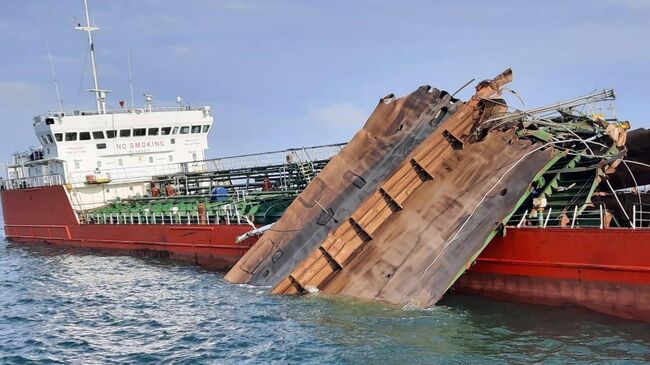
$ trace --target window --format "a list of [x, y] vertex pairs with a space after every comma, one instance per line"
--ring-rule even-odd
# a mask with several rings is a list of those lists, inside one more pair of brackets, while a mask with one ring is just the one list
[[49, 143], [54, 143], [54, 142], [53, 138], [51, 134], [47, 134], [46, 136]]
[[63, 134], [61, 133], [55, 133], [55, 138], [57, 142], [61, 142], [63, 139]]
[[159, 134], [159, 128], [149, 128], [148, 131], [148, 136], [155, 136]]
[[79, 162], [75, 161], [74, 164], [75, 169], [79, 169], [80, 167], [80, 166]]
[[101, 161], [97, 161], [97, 167], [98, 169], [101, 168], [102, 164]]
[[123, 165], [123, 161], [120, 157], [120, 159], [118, 159], [118, 165], [121, 166]]
[[197, 155], [198, 154], [194, 153], [192, 155], [193, 160], [196, 161], [197, 159]]
[[193, 134], [198, 133], [202, 132], [201, 131], [201, 126], [199, 125], [195, 125], [197, 126], [192, 126], [191, 131]]
[[203, 133], [207, 133], [209, 131], [210, 125], [203, 125]]
[[120, 137], [130, 137], [131, 135], [131, 130], [129, 129], [122, 129], [124, 130], [120, 130]]
[[146, 128], [140, 128], [136, 129], [133, 129], [133, 136], [145, 136], [146, 134]]
[[190, 127], [188, 126], [182, 126], [180, 130], [180, 134], [188, 134], [190, 130]]
[[91, 138], [90, 132], [80, 132], [79, 137], [80, 140], [90, 140]]
[[172, 135], [173, 133], [174, 135], [178, 133], [179, 127], [174, 127], [172, 131]]
[[69, 133], [65, 133], [65, 141], [76, 141], [77, 139], [77, 133], [75, 132], [67, 132]]
[[94, 139], [104, 139], [104, 132], [100, 131], [93, 131], [92, 134]]
[[44, 136], [40, 136], [40, 140], [41, 140], [43, 144], [47, 144], [48, 143], [45, 136], [43, 135]]
[[168, 158], [169, 156], [169, 162], [173, 162], [173, 155], [169, 155]]
[[175, 138], [172, 138], [171, 140], [171, 144], [175, 144]]
[[104, 143], [100, 143], [96, 145], [96, 148], [99, 149], [106, 149], [107, 145]]
[[153, 157], [149, 157], [149, 162], [152, 163], [154, 162], [154, 158]]
[[115, 138], [117, 135], [117, 131], [115, 130], [107, 130], [106, 133], [106, 137], [109, 139]]
[[161, 135], [167, 135], [171, 134], [171, 127], [165, 127], [161, 128]]

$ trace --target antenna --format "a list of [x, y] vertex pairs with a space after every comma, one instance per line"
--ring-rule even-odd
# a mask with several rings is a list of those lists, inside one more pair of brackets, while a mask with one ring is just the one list
[[48, 41], [47, 43], [46, 41], [46, 49], [47, 47], [48, 56], [51, 68], [52, 75], [56, 93], [58, 105], [59, 107], [59, 112], [63, 112], [62, 100], [61, 98], [57, 80], [53, 61]]
[[132, 77], [131, 62], [130, 53], [130, 49], [131, 48], [127, 47], [127, 56], [128, 66], [129, 82], [130, 88], [131, 104], [131, 108], [135, 110], [134, 102], [133, 81]]
[[94, 89], [90, 89], [87, 91], [95, 92], [96, 96], [97, 109], [100, 114], [104, 114], [106, 109], [106, 94], [112, 92], [109, 90], [103, 90], [99, 88], [96, 65], [94, 45], [92, 34], [92, 32], [99, 30], [99, 28], [91, 25], [87, 0], [84, 0], [84, 4], [86, 21], [86, 25], [83, 26], [79, 23], [74, 29], [87, 32], [90, 49], [92, 70], [93, 72], [94, 85]]

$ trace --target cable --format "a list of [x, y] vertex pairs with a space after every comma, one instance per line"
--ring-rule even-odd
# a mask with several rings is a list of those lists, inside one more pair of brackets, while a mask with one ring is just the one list
[[486, 198], [501, 182], [505, 177], [509, 173], [520, 163], [526, 159], [530, 155], [551, 145], [562, 143], [575, 142], [581, 141], [578, 139], [573, 140], [564, 140], [560, 142], [548, 142], [528, 152], [510, 166], [498, 180], [483, 196], [473, 209], [462, 225], [457, 229], [453, 237], [444, 244], [443, 247], [431, 263], [418, 278], [421, 279], [439, 258], [450, 244], [455, 241], [462, 230], [472, 218], [476, 211]]

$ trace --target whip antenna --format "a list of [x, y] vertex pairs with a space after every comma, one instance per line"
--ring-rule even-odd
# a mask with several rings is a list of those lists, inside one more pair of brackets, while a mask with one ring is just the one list
[[61, 98], [59, 89], [56, 75], [53, 61], [48, 41], [47, 43], [46, 41], [46, 45], [49, 61], [51, 68], [52, 75], [55, 88], [56, 94], [59, 110], [59, 112], [63, 112], [62, 100]]
[[135, 109], [134, 102], [133, 82], [131, 64], [130, 49], [131, 48], [127, 47], [127, 56], [128, 66], [129, 84], [130, 88], [131, 106], [132, 109]]

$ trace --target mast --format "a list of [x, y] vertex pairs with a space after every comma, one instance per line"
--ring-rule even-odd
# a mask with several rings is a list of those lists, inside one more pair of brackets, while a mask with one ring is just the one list
[[99, 88], [96, 65], [95, 53], [92, 32], [99, 30], [99, 28], [91, 25], [90, 20], [88, 4], [87, 0], [84, 0], [84, 4], [86, 21], [86, 25], [82, 27], [79, 23], [74, 29], [87, 32], [90, 50], [92, 69], [94, 84], [94, 89], [86, 90], [95, 93], [98, 113], [104, 114], [106, 109], [106, 94], [111, 92], [108, 90], [103, 90]]

